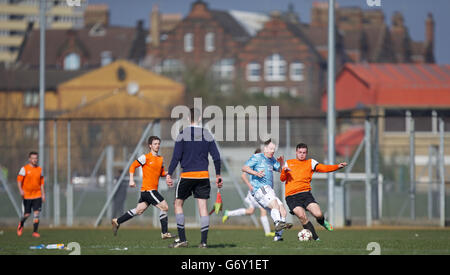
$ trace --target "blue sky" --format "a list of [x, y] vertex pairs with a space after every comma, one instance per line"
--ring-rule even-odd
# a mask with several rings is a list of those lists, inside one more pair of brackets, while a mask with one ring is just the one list
[[[409, 30], [410, 34], [415, 41], [423, 41], [425, 38], [425, 20], [429, 11], [433, 14], [435, 22], [435, 55], [437, 64], [450, 64], [450, 0], [381, 0], [381, 9], [385, 12], [386, 23], [391, 24], [391, 17], [395, 11], [400, 11], [403, 15], [405, 19], [405, 23]], [[88, 0], [89, 4], [101, 3], [105, 3], [110, 6], [111, 24], [116, 25], [135, 26], [137, 21], [142, 19], [148, 28], [149, 15], [153, 4], [158, 4], [160, 11], [164, 13], [179, 13], [186, 15], [189, 11], [194, 0]], [[302, 22], [309, 22], [312, 3], [318, 0], [205, 0], [211, 9], [226, 10], [238, 10], [260, 12], [268, 13], [273, 10], [287, 10], [289, 3], [292, 3]], [[335, 0], [341, 6], [356, 6], [366, 9], [372, 9], [367, 4], [366, 0]]]

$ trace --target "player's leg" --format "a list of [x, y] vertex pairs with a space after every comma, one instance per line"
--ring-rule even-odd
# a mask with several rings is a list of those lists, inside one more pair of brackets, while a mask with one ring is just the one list
[[304, 229], [309, 229], [307, 230], [311, 231], [314, 240], [320, 239], [319, 238], [319, 236], [317, 234], [313, 225], [309, 220], [307, 217], [306, 212], [306, 211], [303, 207], [299, 206], [298, 206], [293, 209], [293, 213], [297, 216], [301, 223]]
[[33, 231], [32, 236], [35, 237], [40, 237], [39, 233], [38, 232], [39, 223], [40, 211], [41, 213], [42, 199], [40, 198], [39, 198], [32, 200], [33, 216]]
[[166, 201], [164, 200], [163, 200], [154, 207], [156, 207], [160, 210], [160, 214], [159, 217], [161, 225], [161, 235], [162, 239], [166, 239], [176, 237], [169, 232], [168, 231], [168, 205]]
[[131, 209], [126, 212], [121, 216], [118, 218], [114, 218], [111, 220], [112, 228], [114, 236], [116, 236], [119, 228], [121, 224], [129, 220], [138, 215], [140, 215], [148, 208], [149, 204], [146, 200], [144, 192], [141, 192], [141, 197], [136, 207], [136, 208]]
[[330, 225], [328, 221], [326, 221], [322, 212], [319, 205], [315, 202], [311, 202], [313, 203], [308, 204], [307, 209], [316, 219], [317, 222], [322, 226], [329, 231], [333, 231], [333, 228], [331, 224]]
[[206, 247], [209, 229], [209, 214], [207, 210], [207, 199], [197, 199], [197, 202], [200, 216], [201, 234], [201, 238], [200, 247]]
[[185, 218], [183, 210], [184, 201], [192, 194], [192, 187], [193, 183], [191, 179], [181, 178], [178, 184], [177, 183], [174, 205], [174, 209], [179, 239], [178, 242], [176, 239], [173, 244], [169, 245], [169, 248], [187, 247], [188, 245], [185, 232]]
[[210, 183], [209, 179], [202, 179], [198, 180], [193, 190], [194, 198], [196, 198], [198, 206], [200, 218], [201, 232], [201, 241], [199, 247], [202, 248], [207, 248], [207, 241], [209, 229], [209, 221], [210, 223], [209, 214], [207, 208], [207, 200], [209, 199], [211, 190]]
[[289, 229], [293, 226], [292, 223], [287, 223], [286, 221], [286, 217], [287, 213], [285, 208], [283, 204], [280, 199], [276, 198], [276, 202], [278, 205], [280, 210], [281, 218], [281, 222], [284, 223], [284, 227], [282, 229], [275, 232], [274, 241], [283, 241], [282, 236], [284, 229]]
[[245, 196], [244, 202], [247, 207], [248, 208], [241, 208], [233, 210], [225, 210], [222, 218], [222, 222], [225, 223], [228, 219], [230, 217], [235, 216], [239, 216], [250, 215], [254, 213], [255, 208], [252, 203], [252, 199], [254, 200], [249, 191], [246, 197]]
[[260, 220], [264, 230], [265, 234], [265, 236], [270, 237], [274, 237], [275, 235], [275, 233], [270, 231], [270, 226], [267, 215], [267, 211], [264, 208], [260, 207], [259, 206], [260, 214]]
[[31, 200], [24, 199], [23, 202], [23, 215], [19, 222], [17, 229], [17, 235], [20, 236], [22, 235], [25, 221], [26, 221], [31, 214]]

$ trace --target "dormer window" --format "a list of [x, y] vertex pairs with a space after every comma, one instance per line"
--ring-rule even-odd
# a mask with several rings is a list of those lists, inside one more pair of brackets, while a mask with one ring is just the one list
[[63, 66], [64, 70], [76, 70], [80, 69], [81, 63], [80, 57], [78, 54], [74, 53], [71, 53], [65, 56], [67, 57], [64, 58], [64, 62]]

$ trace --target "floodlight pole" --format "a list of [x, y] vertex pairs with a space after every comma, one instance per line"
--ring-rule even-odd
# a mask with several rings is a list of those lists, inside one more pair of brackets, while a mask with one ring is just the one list
[[46, 18], [46, 0], [40, 0], [40, 17], [39, 21], [40, 27], [40, 44], [39, 81], [39, 142], [39, 166], [43, 167], [45, 163], [45, 154], [44, 150], [45, 136], [45, 40]]
[[[329, 0], [328, 11], [328, 64], [327, 68], [328, 72], [328, 81], [327, 96], [328, 100], [327, 113], [328, 145], [328, 164], [335, 164], [335, 92], [335, 24], [335, 0]], [[334, 209], [335, 203], [334, 196], [335, 178], [334, 173], [328, 173], [328, 215], [331, 223], [335, 224], [335, 213]]]

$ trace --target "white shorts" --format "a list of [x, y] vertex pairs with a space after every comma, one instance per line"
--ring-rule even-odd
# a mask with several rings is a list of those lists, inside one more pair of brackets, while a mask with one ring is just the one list
[[279, 205], [282, 205], [282, 203], [276, 196], [274, 191], [270, 186], [266, 185], [257, 190], [254, 195], [254, 197], [256, 201], [261, 206], [267, 210], [271, 201], [276, 200]]
[[247, 195], [244, 200], [244, 202], [248, 207], [249, 208], [260, 208], [261, 206], [255, 199], [251, 193], [250, 190], [247, 194]]

